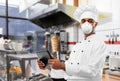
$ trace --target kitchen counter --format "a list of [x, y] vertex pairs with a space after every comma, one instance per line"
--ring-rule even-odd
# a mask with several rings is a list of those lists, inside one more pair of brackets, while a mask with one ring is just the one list
[[106, 71], [105, 69], [102, 77], [102, 81], [120, 81], [120, 71], [112, 71], [108, 69]]
[[108, 69], [104, 71], [104, 72], [108, 74], [120, 76], [120, 71], [114, 71]]
[[36, 54], [20, 54], [12, 55], [14, 54], [11, 54], [7, 55], [7, 80], [10, 81], [10, 71], [9, 73], [10, 65], [10, 61], [17, 60], [18, 60], [22, 69], [22, 76], [25, 77], [26, 77], [25, 64], [26, 59], [28, 61], [29, 61], [30, 66], [31, 64], [31, 60], [34, 60], [38, 59], [38, 58]]

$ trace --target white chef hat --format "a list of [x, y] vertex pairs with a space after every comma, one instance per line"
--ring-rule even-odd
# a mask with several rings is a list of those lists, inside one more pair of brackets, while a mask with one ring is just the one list
[[3, 28], [0, 28], [0, 34], [3, 34]]
[[50, 32], [45, 32], [44, 36], [45, 35], [50, 35]]
[[75, 18], [78, 20], [80, 20], [84, 18], [91, 18], [95, 20], [97, 23], [98, 19], [98, 12], [95, 6], [89, 5], [84, 5], [86, 6], [81, 6], [77, 8], [74, 14]]

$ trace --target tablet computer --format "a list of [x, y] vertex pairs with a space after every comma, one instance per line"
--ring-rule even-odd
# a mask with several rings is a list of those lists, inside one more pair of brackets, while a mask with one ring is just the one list
[[52, 57], [49, 51], [45, 50], [43, 51], [41, 51], [37, 52], [38, 59], [44, 63], [45, 64], [45, 68], [48, 64], [48, 60], [51, 59], [52, 59]]

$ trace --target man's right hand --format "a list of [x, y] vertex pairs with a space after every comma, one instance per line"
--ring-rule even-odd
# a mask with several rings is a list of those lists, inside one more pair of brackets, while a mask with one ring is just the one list
[[38, 61], [38, 65], [40, 69], [45, 69], [45, 65], [42, 61], [38, 60], [37, 63]]

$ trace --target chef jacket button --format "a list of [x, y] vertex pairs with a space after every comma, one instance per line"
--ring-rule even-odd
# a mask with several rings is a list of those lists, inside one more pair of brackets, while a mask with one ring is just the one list
[[77, 63], [78, 65], [80, 64], [78, 63]]
[[90, 40], [87, 41], [90, 42]]
[[73, 64], [72, 62], [71, 64]]
[[80, 51], [83, 52], [83, 51], [84, 50]]
[[[71, 76], [73, 75], [68, 75]], [[68, 79], [69, 79], [69, 78], [68, 77]]]
[[76, 52], [74, 51], [73, 51], [74, 53]]
[[81, 41], [80, 42], [81, 44]]

